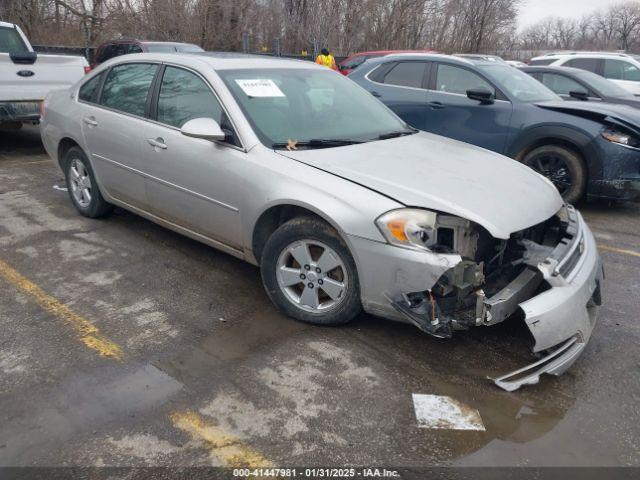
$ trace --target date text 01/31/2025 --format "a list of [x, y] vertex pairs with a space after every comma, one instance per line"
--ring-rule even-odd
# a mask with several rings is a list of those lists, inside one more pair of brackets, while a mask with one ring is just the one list
[[291, 478], [360, 478], [390, 478], [399, 477], [399, 473], [395, 470], [390, 470], [382, 468], [308, 468], [301, 469], [295, 468], [242, 468], [233, 470], [233, 476], [239, 478], [262, 477]]

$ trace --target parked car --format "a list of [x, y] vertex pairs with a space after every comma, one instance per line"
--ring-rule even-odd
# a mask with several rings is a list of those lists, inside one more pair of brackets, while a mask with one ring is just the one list
[[552, 53], [539, 57], [533, 58], [530, 63], [531, 66], [546, 66], [550, 65], [572, 67], [586, 70], [604, 77], [616, 83], [630, 92], [635, 95], [640, 95], [640, 56], [622, 53], [608, 52], [562, 52], [558, 53]]
[[419, 129], [464, 141], [514, 158], [549, 178], [568, 202], [575, 202], [584, 196], [631, 200], [640, 194], [640, 113], [628, 107], [601, 103], [565, 102], [553, 92], [520, 70], [497, 62], [475, 61], [444, 55], [416, 55], [392, 56], [371, 60], [349, 77], [377, 97], [411, 125]]
[[188, 53], [196, 53], [205, 51], [202, 48], [194, 44], [174, 42], [166, 42], [146, 41], [134, 39], [120, 39], [108, 41], [102, 44], [95, 51], [92, 68], [114, 57], [130, 54], [139, 53], [169, 53], [173, 52]]
[[506, 63], [513, 67], [519, 68], [520, 67], [525, 67], [528, 65], [524, 62], [515, 60], [506, 60]]
[[535, 172], [500, 155], [450, 139], [416, 131], [350, 80], [309, 62], [247, 56], [142, 54], [110, 60], [69, 91], [47, 97], [41, 133], [46, 150], [64, 171], [72, 204], [85, 217], [101, 217], [115, 204], [183, 234], [260, 266], [266, 292], [279, 310], [300, 321], [324, 325], [344, 324], [363, 311], [411, 323], [433, 336], [449, 338], [455, 329], [524, 319], [535, 340], [534, 350], [544, 356], [521, 372], [495, 380], [508, 391], [537, 381], [542, 373], [561, 374], [579, 356], [589, 338], [595, 321], [595, 305], [600, 303], [601, 264], [593, 236], [578, 211], [564, 203], [552, 184]]
[[386, 55], [393, 54], [424, 52], [433, 52], [430, 50], [381, 50], [377, 51], [360, 52], [353, 54], [338, 63], [338, 69], [343, 75], [347, 75], [364, 63], [368, 59], [381, 57]]
[[611, 81], [589, 71], [568, 67], [544, 66], [526, 66], [520, 69], [542, 83], [565, 100], [602, 102], [626, 105], [633, 107], [640, 108], [640, 99], [625, 89]]
[[25, 123], [37, 123], [40, 116], [40, 103], [50, 91], [58, 89], [67, 89], [85, 75], [90, 67], [84, 57], [77, 56], [36, 54], [33, 49], [28, 39], [17, 25], [0, 21], [0, 128], [8, 128], [15, 129], [19, 128]]

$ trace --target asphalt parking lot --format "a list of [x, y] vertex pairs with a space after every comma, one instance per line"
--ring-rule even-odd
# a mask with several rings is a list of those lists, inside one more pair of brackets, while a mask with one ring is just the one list
[[[640, 205], [595, 203], [579, 206], [600, 244], [607, 278], [598, 323], [585, 353], [566, 375], [509, 394], [486, 380], [532, 361], [521, 325], [504, 325], [461, 333], [449, 341], [436, 340], [411, 327], [363, 315], [347, 327], [323, 328], [298, 323], [278, 313], [265, 295], [257, 268], [119, 209], [107, 220], [91, 220], [77, 215], [65, 192], [53, 188], [63, 184], [63, 175], [43, 151], [36, 128], [0, 134], [0, 466], [105, 465], [131, 466], [234, 465], [367, 465], [401, 467], [444, 465], [471, 466], [640, 466]], [[480, 412], [485, 432], [418, 428], [412, 401], [413, 393], [448, 396]]]

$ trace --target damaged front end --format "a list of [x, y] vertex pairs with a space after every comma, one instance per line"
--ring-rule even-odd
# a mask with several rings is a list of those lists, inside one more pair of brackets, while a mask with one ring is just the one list
[[537, 383], [542, 373], [562, 374], [581, 353], [589, 338], [595, 322], [595, 306], [601, 304], [600, 285], [603, 277], [602, 268], [593, 237], [577, 210], [570, 206], [563, 206], [558, 213], [544, 222], [513, 234], [506, 240], [495, 239], [482, 227], [461, 218], [437, 214], [422, 236], [425, 248], [433, 253], [445, 255], [457, 254], [461, 260], [446, 269], [430, 288], [422, 291], [405, 292], [391, 301], [395, 309], [424, 332], [440, 338], [450, 338], [455, 330], [467, 329], [474, 326], [489, 326], [517, 317], [524, 319], [535, 340], [533, 351], [541, 357], [538, 362], [493, 380], [499, 386], [511, 392], [522, 385]]

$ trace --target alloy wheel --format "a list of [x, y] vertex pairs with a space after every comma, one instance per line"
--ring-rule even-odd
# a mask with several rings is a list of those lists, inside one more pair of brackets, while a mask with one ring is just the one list
[[556, 187], [561, 195], [563, 195], [572, 187], [572, 181], [570, 172], [568, 166], [562, 157], [559, 155], [545, 153], [543, 154], [537, 155], [528, 162], [528, 165], [537, 172], [549, 179]]
[[278, 284], [287, 299], [299, 308], [312, 313], [320, 313], [335, 308], [342, 303], [347, 296], [348, 280], [347, 270], [343, 261], [335, 251], [324, 243], [313, 240], [301, 240], [292, 243], [283, 250], [278, 259], [276, 266], [276, 275]]
[[72, 195], [80, 207], [86, 208], [90, 205], [92, 198], [92, 187], [91, 180], [88, 169], [80, 159], [76, 158], [72, 160], [70, 167], [70, 180]]

